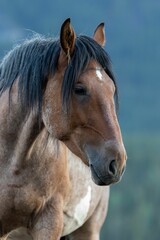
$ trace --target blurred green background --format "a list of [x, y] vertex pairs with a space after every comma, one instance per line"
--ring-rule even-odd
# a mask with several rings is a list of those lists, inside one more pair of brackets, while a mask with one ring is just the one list
[[100, 0], [96, 1], [90, 0], [72, 1], [74, 0], [63, 1], [45, 0], [0, 0], [0, 57], [2, 58], [10, 48], [36, 32], [44, 35], [57, 37], [59, 33], [59, 29], [62, 23], [66, 18], [71, 17], [73, 25], [77, 33], [81, 33], [91, 35], [99, 23], [104, 21], [106, 25], [107, 44], [106, 49], [111, 56], [120, 94], [120, 109], [119, 118], [126, 148], [128, 155], [127, 169], [122, 181], [118, 184], [111, 187], [111, 195], [108, 216], [104, 225], [101, 236], [102, 240], [160, 240], [160, 189], [159, 185], [160, 177], [160, 72], [160, 0], [142, 0], [138, 1], [132, 0]]

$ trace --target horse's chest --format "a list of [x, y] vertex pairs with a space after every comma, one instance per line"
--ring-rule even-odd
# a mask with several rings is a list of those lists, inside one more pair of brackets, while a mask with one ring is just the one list
[[64, 223], [63, 236], [64, 236], [74, 231], [81, 226], [82, 226], [86, 219], [88, 215], [90, 207], [91, 201], [91, 186], [88, 186], [87, 190], [84, 195], [80, 198], [80, 197], [77, 192], [77, 199], [76, 196], [74, 200], [71, 198], [68, 205], [67, 205], [65, 210], [64, 208]]

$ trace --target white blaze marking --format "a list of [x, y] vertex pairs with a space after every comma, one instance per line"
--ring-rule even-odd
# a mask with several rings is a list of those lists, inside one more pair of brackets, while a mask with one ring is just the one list
[[97, 69], [96, 72], [96, 74], [100, 81], [102, 81], [103, 80], [101, 71]]

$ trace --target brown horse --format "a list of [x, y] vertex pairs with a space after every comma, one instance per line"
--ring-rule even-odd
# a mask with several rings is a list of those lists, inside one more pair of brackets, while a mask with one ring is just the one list
[[9, 233], [6, 239], [20, 239], [57, 240], [64, 236], [68, 239], [83, 240], [98, 240], [100, 230], [106, 214], [109, 194], [109, 187], [100, 185], [109, 185], [120, 180], [125, 167], [126, 155], [116, 114], [114, 98], [118, 94], [108, 55], [103, 48], [105, 41], [104, 24], [100, 24], [95, 31], [93, 39], [86, 36], [77, 37], [68, 18], [61, 27], [60, 40], [45, 39], [41, 37], [27, 41], [14, 49], [5, 57], [0, 66], [0, 164], [0, 232], [1, 238]]

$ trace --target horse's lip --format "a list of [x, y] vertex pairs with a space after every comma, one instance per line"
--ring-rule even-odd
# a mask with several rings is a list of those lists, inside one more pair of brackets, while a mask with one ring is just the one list
[[120, 178], [118, 177], [112, 177], [104, 176], [106, 177], [99, 176], [95, 169], [94, 168], [94, 167], [91, 163], [90, 166], [92, 174], [92, 178], [93, 180], [96, 184], [101, 186], [110, 185], [112, 184], [120, 181]]

